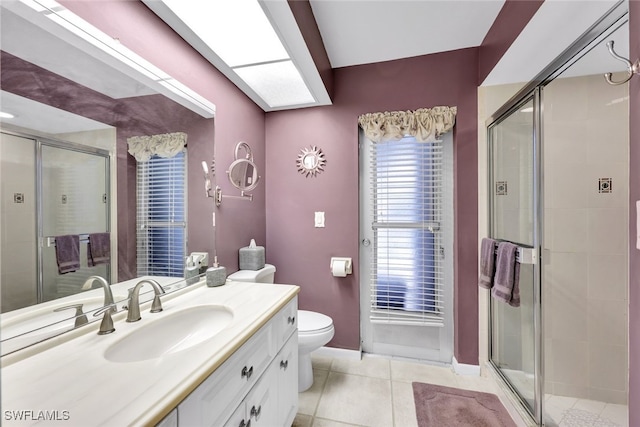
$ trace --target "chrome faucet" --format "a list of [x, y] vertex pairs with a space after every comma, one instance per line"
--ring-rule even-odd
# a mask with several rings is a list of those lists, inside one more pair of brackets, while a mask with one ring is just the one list
[[114, 301], [112, 291], [108, 283], [105, 279], [100, 276], [90, 276], [83, 285], [81, 289], [86, 290], [91, 288], [94, 281], [98, 281], [102, 285], [104, 292], [104, 306], [110, 306], [110, 311], [114, 313], [118, 310], [117, 309], [114, 304]]
[[155, 295], [152, 304], [150, 312], [154, 313], [162, 311], [162, 307], [160, 299], [160, 295], [165, 293], [165, 292], [161, 285], [156, 281], [152, 279], [144, 279], [137, 283], [131, 292], [128, 308], [127, 322], [135, 322], [141, 319], [140, 313], [139, 296], [140, 290], [145, 283], [150, 284], [153, 288]]

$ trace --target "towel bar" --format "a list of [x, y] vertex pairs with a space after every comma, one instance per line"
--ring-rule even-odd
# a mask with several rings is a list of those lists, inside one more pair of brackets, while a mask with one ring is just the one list
[[[55, 242], [56, 238], [55, 236], [49, 236], [45, 237], [46, 246], [49, 247], [55, 246]], [[89, 240], [89, 234], [79, 234], [79, 242], [82, 243], [87, 243]]]

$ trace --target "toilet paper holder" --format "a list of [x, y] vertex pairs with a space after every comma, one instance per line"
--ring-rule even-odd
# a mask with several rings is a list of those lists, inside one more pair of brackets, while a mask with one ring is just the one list
[[337, 275], [335, 274], [335, 270], [337, 266], [344, 264], [344, 269], [346, 274], [352, 274], [352, 258], [348, 257], [331, 257], [330, 266], [330, 270], [334, 276], [341, 277], [345, 276]]

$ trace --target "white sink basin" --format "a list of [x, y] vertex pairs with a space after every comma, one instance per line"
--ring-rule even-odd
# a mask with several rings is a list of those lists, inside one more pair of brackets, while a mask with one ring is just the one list
[[[181, 310], [151, 321], [153, 314], [148, 314], [141, 322], [148, 320], [148, 324], [143, 325], [107, 348], [104, 355], [107, 360], [120, 363], [133, 362], [158, 358], [187, 349], [201, 343], [217, 334], [230, 324], [233, 318], [232, 312], [224, 306], [210, 305], [203, 305]], [[118, 329], [116, 324], [116, 335]]]

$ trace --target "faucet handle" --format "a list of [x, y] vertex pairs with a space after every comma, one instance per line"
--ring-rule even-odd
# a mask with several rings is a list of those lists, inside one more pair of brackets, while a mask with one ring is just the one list
[[114, 304], [110, 304], [105, 306], [94, 313], [94, 318], [104, 313], [103, 317], [98, 334], [99, 335], [104, 335], [109, 334], [115, 331], [115, 329], [111, 315], [111, 313], [117, 310], [116, 305]]
[[76, 310], [74, 315], [75, 321], [74, 327], [78, 327], [88, 323], [88, 319], [86, 315], [82, 310], [83, 304], [79, 303], [80, 304], [73, 304], [66, 306], [60, 307], [53, 310], [55, 312], [60, 312], [69, 309], [74, 309]]
[[131, 303], [131, 300], [133, 293], [134, 288], [133, 287], [128, 289], [128, 295], [126, 301], [126, 303], [121, 307], [125, 310], [128, 310]]
[[161, 312], [163, 309], [160, 298], [160, 294], [156, 294], [154, 297], [151, 307], [150, 312], [153, 313]]

